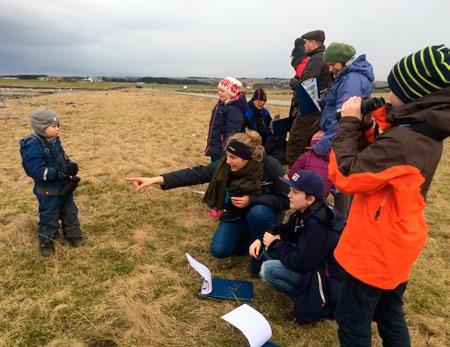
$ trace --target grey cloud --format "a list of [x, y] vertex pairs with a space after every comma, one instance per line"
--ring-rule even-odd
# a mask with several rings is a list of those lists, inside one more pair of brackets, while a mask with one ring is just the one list
[[394, 1], [382, 0], [369, 6], [359, 0], [341, 0], [338, 7], [333, 0], [314, 2], [255, 0], [238, 1], [234, 0], [161, 1], [151, 0], [62, 0], [18, 1], [0, 0], [0, 74], [19, 73], [58, 73], [65, 74], [183, 76], [191, 75], [218, 76], [226, 75], [263, 77], [267, 76], [290, 77], [293, 73], [289, 58], [294, 39], [306, 31], [321, 28], [327, 32], [327, 43], [334, 41], [351, 43], [373, 63], [377, 79], [385, 79], [392, 64], [402, 56], [431, 43], [448, 43], [448, 34], [446, 13], [450, 12], [450, 3], [446, 0], [415, 1], [403, 0]]

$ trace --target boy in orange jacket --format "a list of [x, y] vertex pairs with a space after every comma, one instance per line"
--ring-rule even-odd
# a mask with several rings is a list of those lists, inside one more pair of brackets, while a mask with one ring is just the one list
[[335, 317], [339, 326], [338, 333], [341, 346], [371, 346], [371, 321], [375, 321], [384, 346], [410, 346], [409, 332], [404, 317], [402, 301], [412, 265], [422, 250], [428, 231], [423, 213], [426, 195], [443, 150], [443, 141], [450, 133], [450, 50], [444, 45], [427, 47], [400, 60], [393, 68], [387, 78], [391, 89], [390, 104], [386, 118], [391, 127], [383, 132], [362, 151], [358, 146], [361, 129], [361, 97], [352, 97], [342, 106], [340, 123], [330, 156], [329, 177], [339, 190], [354, 195], [346, 226], [334, 253], [336, 259], [346, 272], [342, 293], [337, 306]]

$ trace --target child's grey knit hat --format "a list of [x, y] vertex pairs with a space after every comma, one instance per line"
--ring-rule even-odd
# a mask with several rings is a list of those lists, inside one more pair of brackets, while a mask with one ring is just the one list
[[44, 129], [50, 126], [55, 124], [59, 124], [59, 118], [56, 113], [52, 110], [45, 107], [41, 107], [31, 114], [31, 125], [34, 132], [41, 136], [45, 136]]

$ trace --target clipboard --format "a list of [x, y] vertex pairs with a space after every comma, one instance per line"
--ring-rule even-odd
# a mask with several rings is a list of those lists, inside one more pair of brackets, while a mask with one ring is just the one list
[[200, 274], [203, 279], [202, 283], [200, 287], [199, 296], [206, 298], [213, 298], [233, 300], [238, 300], [253, 301], [253, 283], [245, 280], [233, 280], [213, 278], [211, 272], [208, 267], [194, 259], [189, 253], [185, 253], [190, 266], [196, 270]]
[[300, 117], [305, 117], [316, 111], [321, 111], [320, 106], [317, 100], [320, 96], [317, 84], [317, 78], [312, 78], [296, 85], [296, 92], [297, 104], [299, 105], [300, 113]]
[[208, 297], [220, 299], [237, 300], [249, 301], [253, 301], [253, 283], [249, 281], [241, 280], [230, 280], [226, 279], [212, 278], [212, 291], [208, 294], [203, 294], [199, 290], [199, 296], [204, 297]]

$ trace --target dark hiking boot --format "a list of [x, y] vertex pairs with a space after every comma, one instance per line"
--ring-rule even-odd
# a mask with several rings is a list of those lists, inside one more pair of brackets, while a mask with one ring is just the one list
[[287, 315], [288, 320], [290, 320], [292, 322], [302, 325], [306, 325], [309, 324], [305, 322], [296, 317], [295, 312], [296, 311], [289, 311]]
[[253, 279], [260, 279], [259, 273], [257, 273], [250, 271], [250, 278]]
[[76, 237], [78, 238], [70, 239], [68, 241], [71, 245], [71, 246], [76, 248], [77, 247], [82, 246], [85, 242], [84, 238], [82, 237]]
[[250, 273], [256, 277], [253, 278], [258, 278], [261, 270], [262, 260], [256, 259], [252, 257], [250, 261]]
[[40, 243], [39, 247], [41, 256], [46, 257], [50, 257], [54, 255], [55, 254], [55, 250], [53, 242], [52, 243], [46, 242], [44, 243]]

